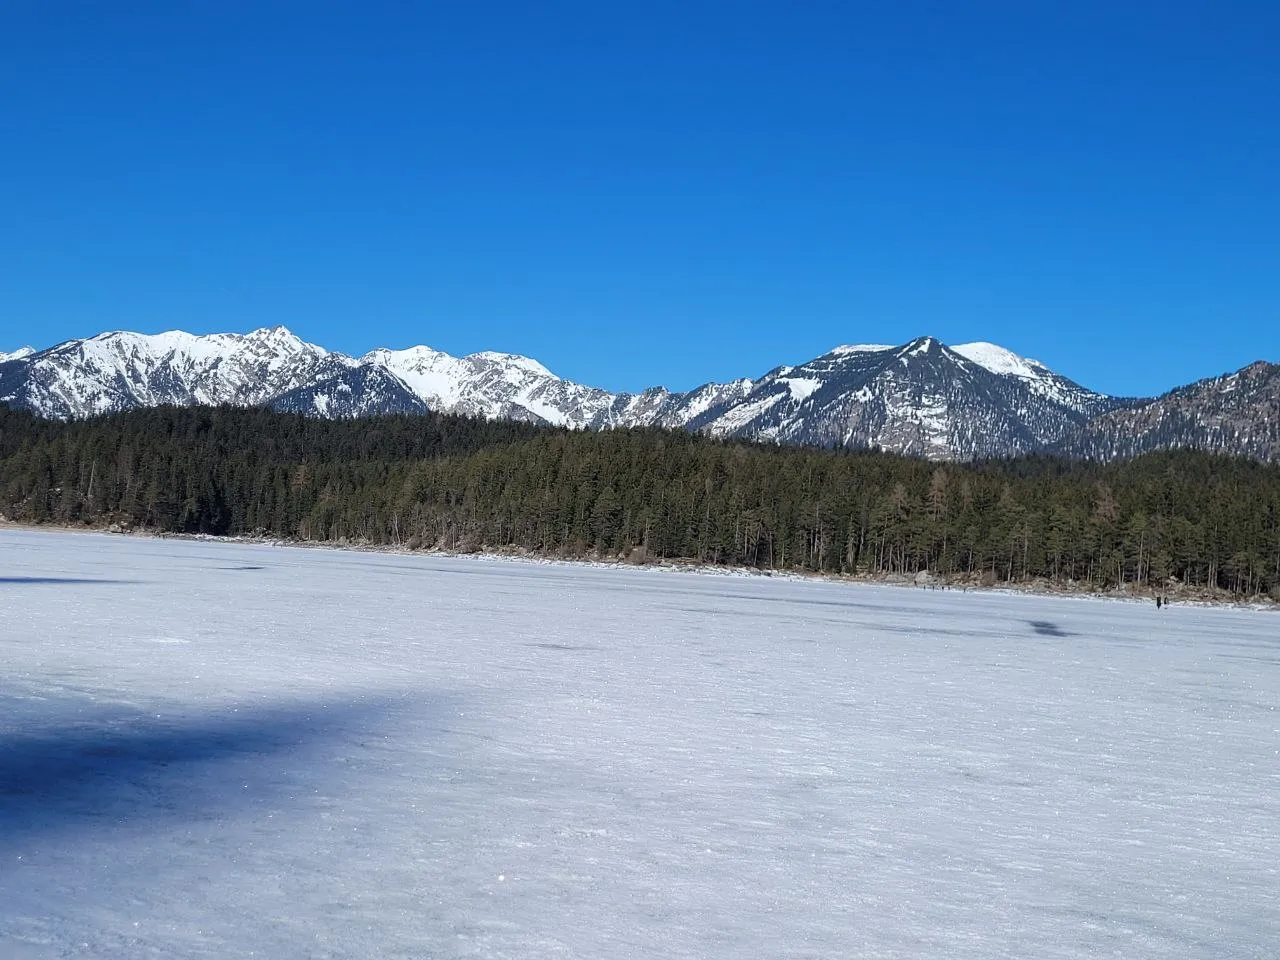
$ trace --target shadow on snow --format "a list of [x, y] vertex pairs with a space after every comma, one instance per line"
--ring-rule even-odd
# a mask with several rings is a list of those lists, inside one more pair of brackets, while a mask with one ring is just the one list
[[1074, 636], [1075, 634], [1064, 630], [1058, 625], [1050, 621], [1034, 620], [1026, 621], [1033, 629], [1037, 635], [1060, 638]]
[[76, 714], [64, 721], [14, 722], [0, 699], [0, 851], [13, 851], [29, 836], [78, 828], [96, 830], [134, 828], [158, 820], [198, 821], [225, 818], [250, 805], [278, 806], [304, 788], [308, 794], [333, 788], [332, 765], [360, 763], [374, 744], [384, 749], [383, 720], [391, 710], [419, 706], [404, 698], [362, 698], [349, 702], [306, 702], [280, 706], [232, 706], [204, 716], [169, 718], [152, 713]]

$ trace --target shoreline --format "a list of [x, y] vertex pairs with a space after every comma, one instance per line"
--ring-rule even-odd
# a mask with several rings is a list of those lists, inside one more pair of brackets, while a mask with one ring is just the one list
[[[686, 560], [654, 559], [638, 562], [621, 559], [558, 556], [522, 550], [451, 550], [440, 548], [411, 548], [389, 544], [302, 540], [275, 536], [191, 534], [163, 532], [144, 528], [79, 524], [29, 523], [0, 518], [0, 531], [14, 530], [193, 541], [382, 554], [390, 556], [414, 556], [497, 560], [544, 565], [582, 566], [673, 573], [764, 578], [914, 589], [1103, 600], [1117, 602], [1153, 604], [1156, 595], [1154, 591], [1082, 589], [1077, 581], [1065, 586], [1045, 581], [983, 583], [970, 580], [950, 580], [932, 573], [926, 582], [909, 575], [840, 574], [814, 571], [770, 570]], [[1251, 598], [1233, 597], [1220, 591], [1218, 597], [1203, 589], [1161, 594], [1167, 605], [1280, 612], [1280, 603], [1262, 594]]]

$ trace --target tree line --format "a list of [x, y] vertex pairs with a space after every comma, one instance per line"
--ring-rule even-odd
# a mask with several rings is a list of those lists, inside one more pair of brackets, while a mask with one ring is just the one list
[[136, 525], [164, 532], [275, 536], [303, 540], [474, 551], [515, 549], [560, 556], [683, 560], [771, 569], [851, 574], [931, 575], [1008, 582], [1044, 579], [1102, 589], [1122, 585], [1160, 591], [1175, 583], [1247, 596], [1270, 592], [1280, 600], [1280, 466], [1180, 449], [1107, 465], [1042, 456], [967, 464], [939, 464], [877, 452], [834, 451], [725, 441], [653, 428], [583, 432], [438, 414], [330, 421], [254, 408], [152, 408], [63, 424], [0, 407], [0, 511], [17, 522]]

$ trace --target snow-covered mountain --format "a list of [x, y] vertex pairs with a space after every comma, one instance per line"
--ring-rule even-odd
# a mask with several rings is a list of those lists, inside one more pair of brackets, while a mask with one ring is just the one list
[[530, 357], [487, 351], [459, 358], [423, 345], [403, 350], [376, 349], [365, 355], [350, 369], [330, 379], [299, 388], [268, 402], [276, 408], [323, 416], [354, 416], [393, 412], [412, 412], [415, 398], [425, 409], [578, 428], [599, 428], [652, 425], [683, 428], [706, 411], [742, 397], [753, 382], [744, 379], [726, 384], [708, 384], [687, 393], [676, 393], [657, 387], [638, 394], [618, 394], [564, 380]]
[[1056, 441], [1096, 414], [1114, 409], [1126, 402], [1090, 392], [1035, 361], [1029, 361], [992, 344], [978, 343], [952, 348], [929, 336], [898, 347], [843, 346], [798, 367], [780, 367], [758, 380], [741, 400], [708, 411], [689, 426], [720, 436], [744, 437], [836, 447], [872, 447], [935, 459], [966, 459], [1006, 455], [1038, 449]]
[[993, 373], [1018, 380], [1031, 392], [1090, 417], [1115, 408], [1115, 398], [1093, 392], [1056, 373], [1037, 360], [1024, 358], [998, 345], [986, 342], [973, 342], [953, 347], [954, 352]]
[[166, 404], [260, 404], [295, 388], [338, 373], [355, 362], [301, 340], [281, 326], [247, 333], [198, 336], [176, 331], [155, 335], [113, 332], [82, 340], [72, 340], [0, 365], [0, 401], [51, 417], [78, 418], [138, 407]]
[[22, 347], [11, 353], [0, 352], [0, 364], [12, 360], [21, 360], [26, 358], [36, 352], [32, 347]]
[[460, 358], [422, 346], [396, 351], [381, 348], [364, 356], [360, 363], [380, 368], [396, 377], [431, 408], [476, 416], [544, 422], [552, 425], [577, 427], [591, 425], [615, 401], [613, 394], [560, 379], [535, 359], [509, 354], [485, 351]]
[[278, 327], [248, 333], [198, 336], [177, 332], [149, 336], [119, 331], [67, 342], [46, 350], [0, 355], [0, 401], [50, 417], [75, 418], [157, 404], [259, 404], [325, 418], [435, 410], [580, 428], [653, 425], [702, 431], [712, 435], [839, 447], [878, 448], [936, 459], [969, 459], [1061, 447], [1099, 417], [1140, 403], [1094, 393], [1034, 361], [983, 341], [950, 347], [928, 336], [900, 346], [865, 344], [842, 346], [798, 366], [780, 366], [759, 377], [707, 384], [682, 394], [658, 387], [635, 394], [619, 394], [565, 380], [530, 358], [492, 351], [457, 357], [422, 345], [403, 350], [378, 349], [358, 358], [330, 352]]

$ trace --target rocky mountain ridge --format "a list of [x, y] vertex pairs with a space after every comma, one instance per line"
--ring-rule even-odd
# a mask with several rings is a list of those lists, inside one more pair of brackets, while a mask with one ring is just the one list
[[779, 366], [762, 375], [675, 392], [657, 387], [635, 394], [619, 394], [559, 378], [535, 359], [488, 351], [459, 358], [423, 345], [401, 350], [378, 348], [357, 359], [305, 342], [281, 326], [241, 334], [193, 335], [176, 331], [155, 335], [118, 332], [0, 356], [0, 401], [53, 418], [80, 418], [143, 406], [203, 404], [263, 405], [319, 417], [350, 417], [435, 410], [588, 429], [652, 425], [693, 430], [716, 436], [845, 448], [876, 448], [938, 460], [989, 458], [1046, 450], [1105, 460], [1170, 445], [1191, 445], [1272, 460], [1280, 455], [1277, 430], [1280, 378], [1274, 365], [1259, 363], [1237, 373], [1181, 388], [1154, 400], [1112, 397], [1089, 390], [1041, 364], [986, 341], [950, 346], [928, 336], [900, 345], [844, 345], [797, 366]]

